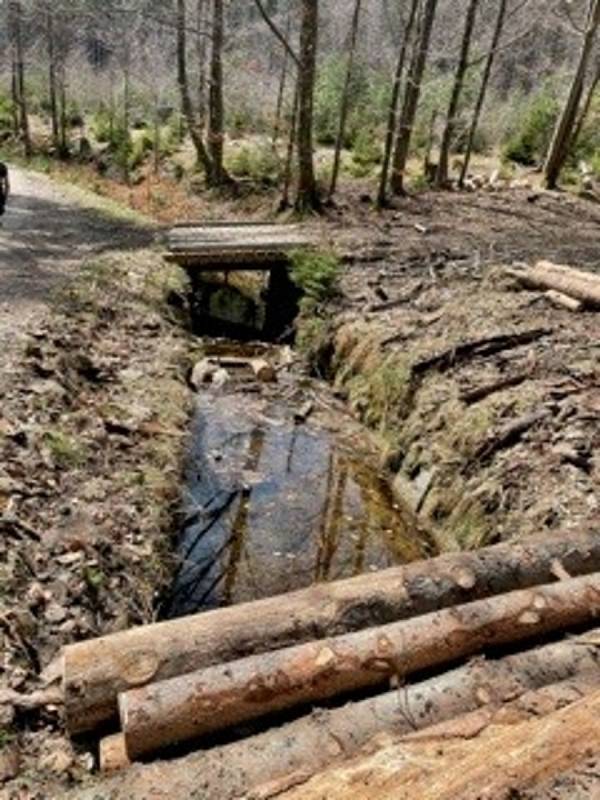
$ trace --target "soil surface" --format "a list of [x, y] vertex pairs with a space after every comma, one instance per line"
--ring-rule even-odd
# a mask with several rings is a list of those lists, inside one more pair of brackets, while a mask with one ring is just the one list
[[[96, 769], [89, 747], [74, 746], [65, 736], [53, 659], [64, 644], [152, 620], [180, 485], [181, 433], [187, 424], [190, 345], [181, 328], [181, 287], [151, 245], [154, 233], [87, 194], [56, 186], [41, 176], [13, 170], [13, 195], [0, 234], [0, 383], [4, 401], [0, 414], [0, 671], [0, 798], [58, 798]], [[349, 197], [310, 226], [343, 256], [342, 297], [328, 319], [326, 369], [357, 418], [375, 430], [386, 453], [382, 461], [401, 496], [419, 495], [413, 512], [424, 529], [436, 533], [440, 546], [471, 547], [540, 530], [557, 535], [598, 522], [600, 315], [555, 309], [536, 292], [523, 292], [506, 280], [495, 266], [548, 259], [591, 270], [599, 270], [600, 208], [567, 195], [523, 189], [476, 195], [423, 194], [381, 214]], [[488, 357], [455, 359], [458, 346], [479, 337], [519, 335], [530, 330], [536, 335]], [[334, 797], [328, 782], [368, 787], [360, 797], [370, 795], [371, 765], [359, 764], [290, 796]], [[509, 376], [518, 382], [467, 404], [463, 394]], [[527, 429], [501, 447], [503, 429], [539, 411]], [[387, 777], [380, 764], [397, 756], [386, 748], [374, 763], [376, 779]], [[489, 748], [469, 749], [466, 756], [480, 762], [499, 744], [495, 738]], [[562, 776], [586, 792], [588, 776]], [[169, 796], [168, 787], [156, 787], [145, 796]], [[396, 797], [399, 777], [394, 773], [387, 788]], [[551, 797], [535, 787], [527, 797]], [[115, 781], [127, 793], [127, 775]], [[101, 780], [93, 796], [104, 797]], [[48, 298], [58, 292], [47, 314]]]
[[105, 253], [125, 251], [150, 245], [154, 232], [124, 218], [119, 220], [109, 213], [110, 205], [104, 200], [74, 187], [58, 184], [37, 173], [10, 168], [11, 192], [5, 215], [0, 220], [0, 378], [10, 366], [10, 352], [29, 324], [43, 312], [51, 292], [79, 271], [86, 259]]

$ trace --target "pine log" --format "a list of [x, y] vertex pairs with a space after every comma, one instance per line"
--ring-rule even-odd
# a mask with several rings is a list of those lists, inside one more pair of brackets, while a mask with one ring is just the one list
[[505, 274], [516, 279], [526, 287], [541, 290], [554, 290], [582, 302], [586, 306], [593, 308], [600, 308], [600, 276], [587, 272], [556, 264], [546, 261], [540, 261], [532, 268], [524, 270], [506, 269]]
[[583, 307], [583, 303], [579, 300], [577, 300], [561, 292], [554, 290], [549, 290], [545, 292], [545, 297], [554, 305], [561, 308], [564, 308], [572, 312], [579, 312]]
[[119, 694], [120, 718], [129, 756], [134, 759], [175, 743], [192, 739], [276, 712], [328, 699], [354, 691], [381, 685], [390, 680], [402, 680], [420, 670], [435, 667], [478, 652], [489, 646], [518, 642], [535, 636], [585, 623], [600, 613], [600, 572], [592, 575], [525, 590], [520, 590], [383, 626], [245, 658]]
[[[220, 747], [197, 751], [183, 758], [134, 767], [124, 776], [103, 783], [103, 790], [114, 800], [128, 800], [132, 797], [148, 797], [151, 787], [160, 786], [165, 796], [184, 798], [199, 790], [204, 797], [232, 800], [245, 796], [256, 785], [284, 780], [291, 775], [312, 775], [341, 760], [354, 756], [375, 737], [386, 733], [398, 736], [428, 730], [434, 726], [481, 709], [504, 707], [505, 701], [527, 699], [530, 693], [559, 683], [583, 681], [600, 684], [600, 630], [594, 630], [576, 640], [568, 640], [547, 645], [496, 660], [475, 659], [466, 665], [427, 680], [329, 710], [321, 709], [296, 720]], [[78, 800], [93, 800], [97, 790], [93, 787], [82, 795]]]
[[[584, 785], [561, 786], [566, 792], [558, 794], [565, 773], [579, 769], [585, 774], [591, 760], [597, 760], [600, 749], [600, 691], [596, 691], [559, 710], [539, 718], [534, 717], [515, 724], [493, 724], [480, 731], [465, 732], [449, 738], [439, 737], [426, 742], [405, 738], [392, 742], [388, 741], [377, 751], [331, 769], [278, 794], [279, 800], [345, 800], [350, 797], [354, 800], [504, 800], [510, 798], [597, 798], [597, 775], [590, 792]], [[252, 793], [253, 800], [275, 796], [265, 790]], [[538, 793], [538, 789], [552, 789], [547, 793]]]
[[64, 649], [63, 683], [67, 727], [72, 734], [89, 731], [116, 716], [118, 692], [190, 672], [203, 667], [306, 641], [384, 624], [471, 600], [549, 582], [554, 579], [553, 565], [558, 559], [570, 575], [588, 574], [600, 569], [600, 533], [533, 536], [519, 544], [500, 544], [471, 553], [452, 554], [327, 584], [316, 585], [293, 593], [147, 626], [68, 646]]
[[99, 763], [101, 772], [114, 772], [119, 771], [131, 765], [127, 753], [125, 741], [123, 734], [119, 733], [104, 737], [100, 742], [99, 751]]

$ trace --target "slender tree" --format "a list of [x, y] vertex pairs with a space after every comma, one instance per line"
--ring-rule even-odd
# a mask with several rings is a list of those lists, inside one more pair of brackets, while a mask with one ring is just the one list
[[480, 0], [470, 0], [467, 9], [459, 59], [457, 66], [443, 133], [435, 182], [438, 189], [446, 186], [448, 182], [449, 162], [450, 149], [452, 145], [455, 131], [457, 114], [467, 72], [469, 55], [476, 16]]
[[468, 172], [473, 146], [488, 88], [493, 66], [504, 28], [508, 4], [508, 0], [500, 0], [492, 40], [487, 55], [483, 74], [468, 133], [464, 157], [459, 179], [459, 185], [462, 189]]
[[208, 149], [210, 160], [210, 171], [207, 177], [210, 186], [217, 187], [222, 186], [231, 180], [225, 169], [223, 161], [224, 151], [224, 115], [222, 55], [224, 39], [224, 15], [223, 0], [213, 0], [213, 8], [211, 46], [209, 102]]
[[212, 174], [212, 162], [203, 139], [202, 122], [198, 117], [192, 102], [187, 67], [187, 25], [186, 0], [177, 0], [177, 16], [176, 20], [177, 40], [177, 73], [182, 112], [184, 118], [195, 149], [198, 161], [204, 170], [208, 180]]
[[297, 210], [301, 212], [320, 209], [321, 204], [314, 171], [313, 132], [314, 90], [315, 87], [319, 5], [318, 0], [301, 0], [302, 17], [300, 39], [300, 66], [298, 76], [298, 96], [299, 100], [297, 145], [298, 149], [298, 183], [295, 205]]
[[399, 128], [393, 162], [393, 167], [391, 179], [391, 187], [393, 192], [400, 195], [405, 193], [404, 182], [405, 171], [408, 158], [414, 123], [420, 97], [423, 77], [429, 51], [432, 31], [438, 4], [438, 0], [425, 0], [420, 27], [420, 35], [416, 44], [408, 76], [403, 106], [399, 122]]
[[350, 99], [357, 39], [358, 34], [362, 0], [355, 0], [354, 9], [351, 26], [347, 67], [341, 101], [339, 125], [335, 146], [331, 180], [329, 190], [329, 200], [335, 193], [340, 170], [341, 154], [345, 139], [348, 116], [350, 108]]
[[14, 97], [18, 110], [18, 123], [26, 157], [30, 157], [32, 153], [32, 145], [30, 133], [28, 106], [26, 88], [23, 31], [23, 11], [21, 2], [17, 0], [9, 0], [8, 10], [9, 16], [9, 29], [13, 53], [14, 75]]
[[378, 208], [383, 208], [387, 201], [387, 190], [390, 166], [394, 141], [394, 137], [397, 125], [397, 116], [399, 100], [407, 54], [412, 37], [420, 0], [411, 0], [410, 12], [399, 52], [393, 84], [388, 114], [386, 135], [383, 158], [377, 201]]
[[597, 33], [600, 26], [600, 0], [592, 0], [589, 11], [581, 49], [577, 66], [564, 107], [556, 125], [544, 167], [544, 175], [547, 188], [552, 189], [556, 188], [557, 182], [570, 150], [573, 134], [576, 124], [588, 66], [593, 53]]

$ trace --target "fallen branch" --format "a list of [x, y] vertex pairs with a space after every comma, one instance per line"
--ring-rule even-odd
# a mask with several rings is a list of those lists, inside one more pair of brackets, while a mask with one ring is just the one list
[[501, 334], [458, 344], [439, 354], [415, 363], [412, 367], [413, 375], [420, 375], [432, 369], [443, 371], [471, 358], [478, 357], [485, 357], [535, 341], [553, 333], [548, 329], [537, 328], [512, 334]]
[[480, 401], [497, 392], [520, 385], [530, 377], [529, 373], [522, 373], [514, 375], [505, 376], [490, 383], [477, 387], [463, 390], [460, 395], [460, 400], [469, 405]]
[[169, 745], [195, 738], [274, 713], [383, 684], [391, 679], [400, 680], [418, 671], [446, 664], [489, 647], [521, 641], [588, 622], [600, 612], [600, 572], [593, 575], [506, 594], [383, 626], [241, 659], [126, 692], [119, 696], [119, 712], [129, 757], [135, 758], [152, 753]]
[[475, 464], [480, 466], [489, 463], [497, 452], [512, 446], [518, 442], [524, 434], [548, 416], [548, 411], [539, 411], [521, 417], [508, 423], [497, 432], [493, 434], [484, 441], [476, 451], [473, 457], [463, 468], [463, 472], [468, 471]]
[[533, 537], [518, 544], [499, 544], [470, 553], [451, 554], [328, 584], [317, 585], [289, 594], [146, 626], [71, 645], [64, 649], [63, 679], [67, 726], [71, 733], [88, 731], [117, 714], [117, 693], [133, 687], [187, 673], [214, 664], [310, 640], [362, 629], [370, 625], [380, 625], [445, 607], [519, 588], [525, 588], [554, 580], [552, 565], [558, 559], [572, 576], [600, 570], [600, 536], [594, 533]]

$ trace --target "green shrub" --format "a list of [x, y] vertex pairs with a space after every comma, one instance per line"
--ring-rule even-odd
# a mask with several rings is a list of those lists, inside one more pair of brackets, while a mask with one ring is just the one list
[[372, 129], [367, 128], [363, 128], [356, 137], [353, 147], [352, 157], [354, 162], [361, 166], [370, 168], [382, 162], [382, 151], [381, 142], [377, 132]]
[[558, 100], [555, 94], [546, 89], [533, 97], [523, 111], [517, 128], [513, 132], [503, 150], [503, 158], [527, 166], [531, 166], [540, 162], [547, 151], [560, 108]]
[[295, 285], [302, 290], [304, 296], [301, 302], [302, 310], [313, 308], [336, 297], [339, 293], [340, 263], [336, 255], [330, 252], [303, 250], [292, 253], [291, 259], [292, 264], [291, 277]]
[[[334, 144], [337, 138], [339, 123], [340, 108], [347, 72], [347, 59], [334, 56], [327, 59], [319, 73], [315, 89], [314, 119], [315, 129], [315, 135], [318, 143], [325, 145]], [[350, 113], [346, 130], [346, 137], [345, 146], [350, 146], [358, 130], [357, 109], [363, 105], [368, 106], [368, 97], [369, 83], [366, 69], [362, 64], [355, 64], [349, 92], [350, 102]]]
[[272, 182], [276, 180], [279, 172], [279, 161], [273, 148], [266, 142], [252, 144], [246, 144], [229, 153], [227, 160], [227, 166], [233, 175], [239, 177], [245, 177], [257, 182]]

